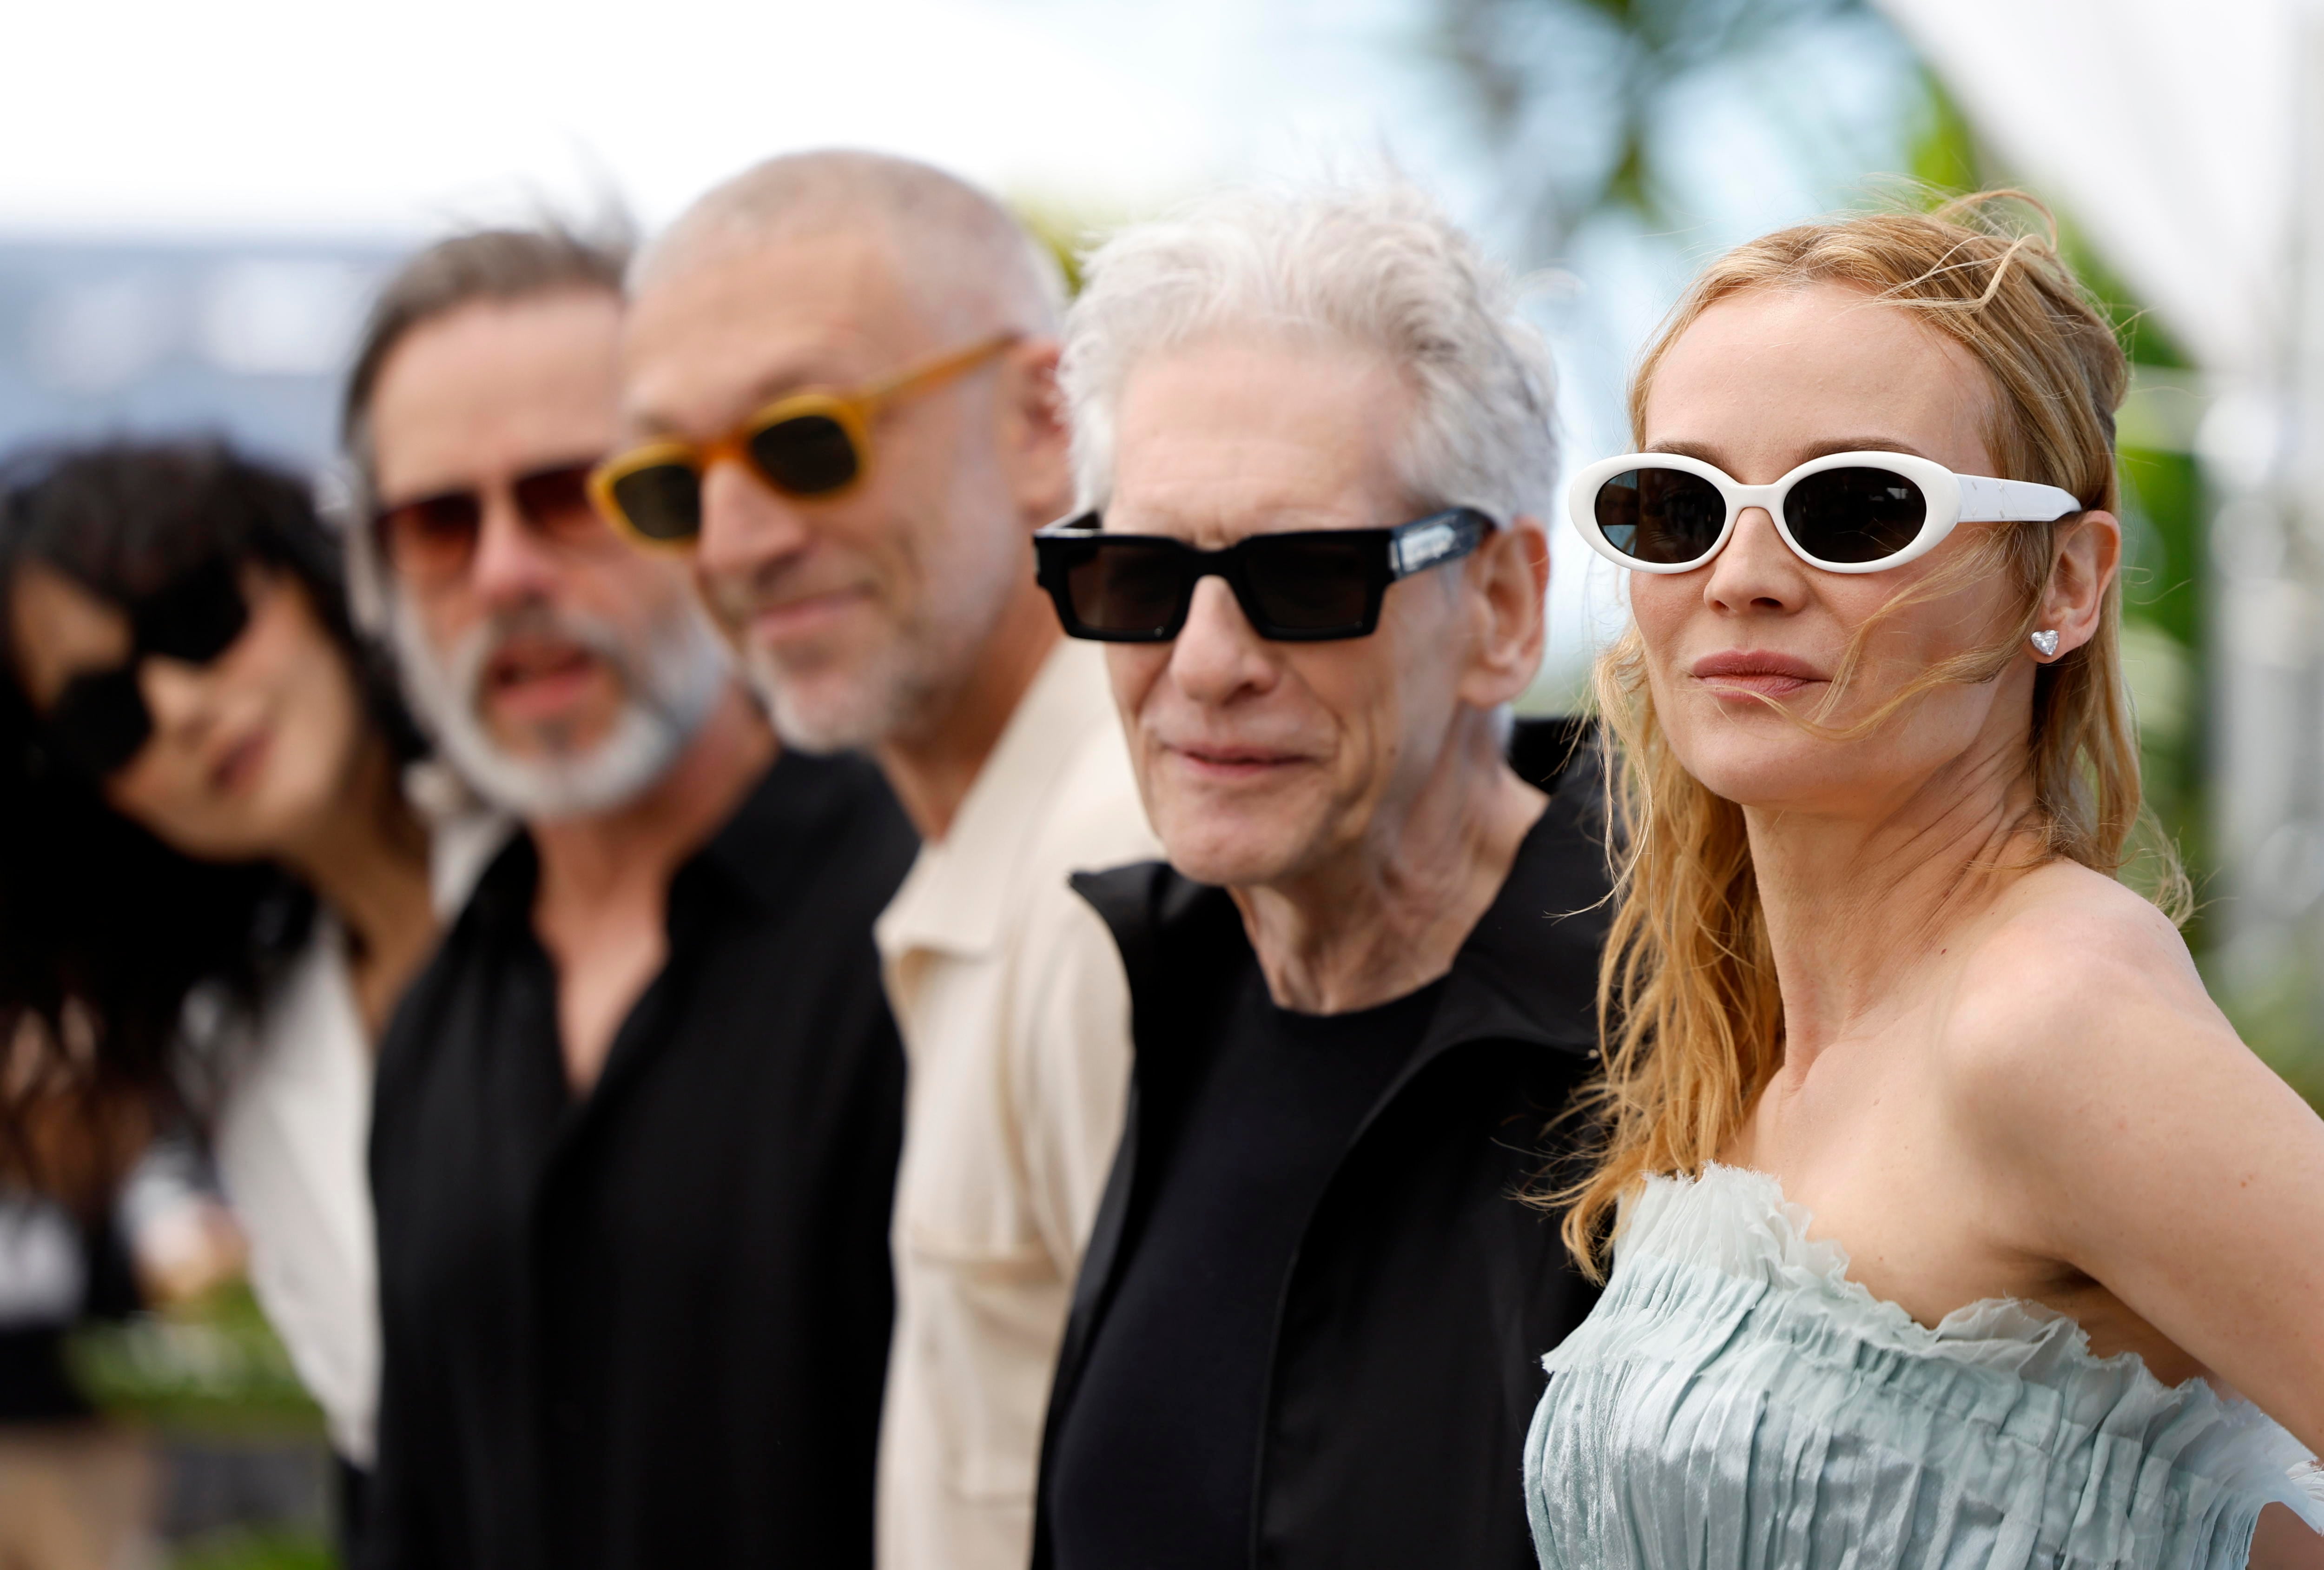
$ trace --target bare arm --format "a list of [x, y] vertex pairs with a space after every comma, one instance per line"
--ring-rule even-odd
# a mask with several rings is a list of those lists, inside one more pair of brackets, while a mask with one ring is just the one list
[[2175, 1344], [2253, 1399], [2313, 1453], [2324, 1452], [2324, 1122], [2242, 1043], [2209, 998], [2175, 931], [2152, 910], [2109, 899], [2047, 923], [2034, 941], [2017, 944], [1986, 996], [2014, 995], [2015, 1008], [1984, 1010], [1985, 1049], [1973, 1053], [1971, 1127], [1997, 1180], [2018, 1196], [2031, 1249], [2085, 1272]]

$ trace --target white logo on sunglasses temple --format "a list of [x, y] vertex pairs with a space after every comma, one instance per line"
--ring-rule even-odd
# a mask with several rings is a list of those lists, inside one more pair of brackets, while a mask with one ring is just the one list
[[[1577, 474], [1568, 494], [1569, 521], [1595, 551], [1630, 570], [1660, 574], [1687, 573], [1709, 562], [1729, 542], [1741, 512], [1755, 506], [1767, 510], [1786, 546], [1810, 566], [1841, 574], [1870, 573], [1899, 567], [1933, 550], [1961, 522], [2049, 522], [2084, 509], [2080, 500], [2063, 489], [2042, 484], [1960, 475], [1932, 460], [1898, 452], [1857, 451], [1828, 455], [1801, 465], [1768, 485], [1744, 485], [1708, 462], [1677, 454], [1634, 453], [1600, 460]], [[1815, 476], [1839, 469], [1870, 469], [1898, 476], [1917, 489], [1925, 510], [1915, 537], [1900, 549], [1869, 560], [1838, 561], [1816, 556], [1795, 536], [1784, 512], [1784, 500], [1796, 485]], [[1715, 487], [1724, 501], [1725, 515], [1718, 535], [1708, 548], [1688, 560], [1653, 562], [1628, 553], [1608, 538], [1597, 513], [1600, 490], [1622, 475], [1652, 468], [1694, 475]]]
[[1427, 524], [1412, 533], [1399, 535], [1394, 541], [1397, 570], [1402, 575], [1409, 576], [1431, 566], [1452, 553], [1460, 544], [1459, 534], [1450, 522], [1434, 522]]

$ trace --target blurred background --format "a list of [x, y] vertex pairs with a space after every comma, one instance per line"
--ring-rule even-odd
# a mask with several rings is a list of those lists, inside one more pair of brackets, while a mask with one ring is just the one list
[[[871, 145], [934, 161], [1004, 193], [1063, 251], [1215, 183], [1402, 169], [1517, 265], [1561, 360], [1566, 452], [1581, 460], [1624, 447], [1619, 393], [1631, 356], [1701, 259], [1761, 231], [1832, 209], [2009, 182], [2049, 204], [2077, 263], [2114, 308], [2138, 370], [2122, 420], [2133, 672], [2158, 825], [2188, 858], [2202, 904], [2190, 933], [2216, 993], [2269, 1060], [2324, 1105], [2324, 17], [2299, 0], [1179, 0], [1167, 7], [1077, 0], [853, 0], [849, 5], [409, 0], [393, 7], [303, 0], [124, 1], [17, 8], [5, 28], [17, 67], [0, 114], [0, 449], [53, 436], [212, 429], [322, 473], [332, 457], [336, 385], [370, 291], [401, 249], [454, 225], [543, 215], [650, 229], [715, 180], [767, 153], [825, 143]], [[231, 1281], [183, 1293], [191, 1306], [80, 1332], [76, 1365], [91, 1395], [155, 1437], [165, 1563], [208, 1566], [327, 1564], [319, 1427], [253, 1308]], [[1559, 528], [1550, 659], [1533, 706], [1572, 705], [1593, 647], [1624, 614], [1618, 583]], [[0, 1205], [0, 1335], [27, 1254]]]

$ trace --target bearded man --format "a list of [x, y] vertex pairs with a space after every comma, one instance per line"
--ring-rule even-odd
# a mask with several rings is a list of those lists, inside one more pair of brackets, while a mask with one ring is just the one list
[[588, 503], [586, 476], [613, 443], [622, 255], [556, 233], [484, 232], [437, 245], [386, 286], [346, 398], [346, 439], [365, 491], [355, 575], [393, 642], [413, 704], [454, 768], [521, 824], [401, 1007], [381, 1048], [373, 1141], [384, 1349], [377, 1492], [364, 1558], [376, 1566], [865, 1565], [870, 1562], [874, 1452], [892, 1309], [886, 1230], [900, 1136], [903, 1058], [882, 994], [871, 927], [914, 856], [916, 838], [872, 764], [779, 753], [697, 609], [681, 562], [634, 554]]

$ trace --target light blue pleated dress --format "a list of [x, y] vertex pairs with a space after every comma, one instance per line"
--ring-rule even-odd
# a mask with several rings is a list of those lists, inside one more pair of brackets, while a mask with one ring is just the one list
[[1545, 1362], [1552, 1376], [1526, 1443], [1525, 1484], [1540, 1563], [1551, 1570], [2244, 1570], [2259, 1511], [2280, 1501], [2324, 1531], [2324, 1476], [2290, 1435], [2255, 1408], [2198, 1381], [2166, 1388], [2133, 1353], [2099, 1360], [2072, 1321], [2034, 1306], [2000, 1299], [1969, 1305], [1930, 1330], [1849, 1279], [1844, 1251], [1807, 1237], [1809, 1219], [1766, 1174], [1713, 1165], [1698, 1179], [1652, 1178], [1627, 1212], [1607, 1292], [1591, 1317]]

